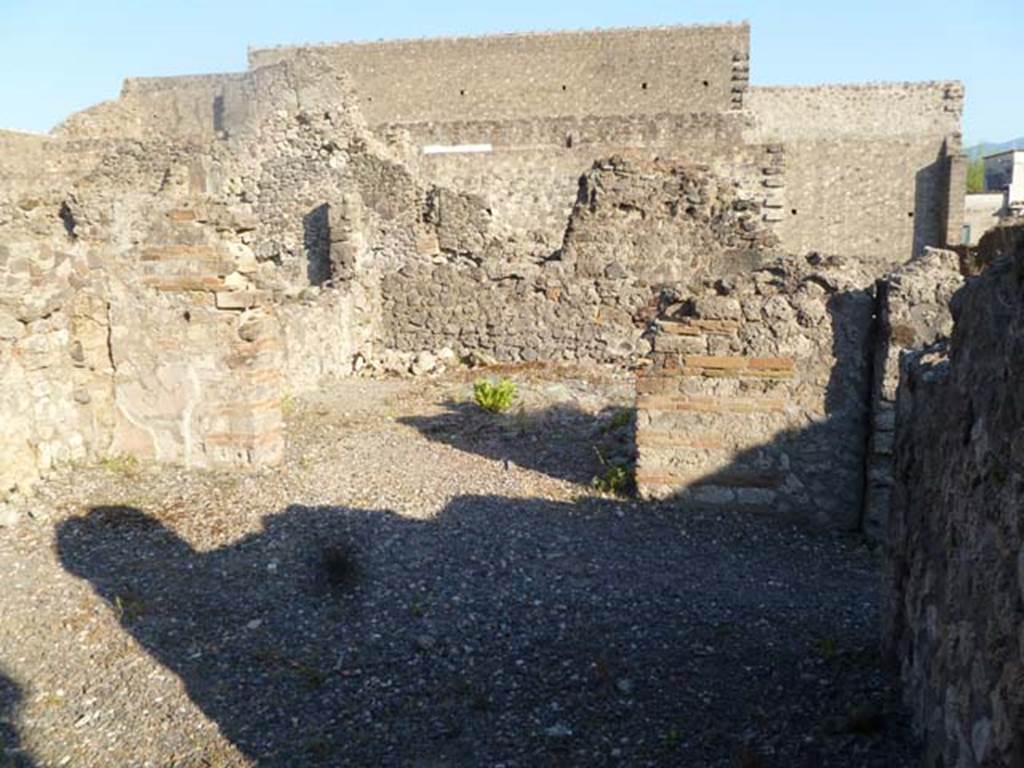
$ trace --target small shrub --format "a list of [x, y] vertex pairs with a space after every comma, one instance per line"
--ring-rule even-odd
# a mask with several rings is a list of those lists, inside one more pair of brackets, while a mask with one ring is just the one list
[[294, 412], [296, 403], [294, 397], [290, 392], [281, 398], [280, 404], [281, 414], [287, 417]]
[[602, 427], [601, 432], [607, 434], [618, 430], [625, 427], [631, 423], [633, 416], [633, 412], [631, 409], [623, 408], [618, 410], [612, 418]]
[[508, 379], [502, 379], [498, 382], [481, 379], [474, 382], [473, 394], [475, 403], [485, 411], [492, 413], [501, 413], [510, 409], [516, 399], [517, 389], [515, 383]]
[[628, 491], [630, 479], [629, 471], [626, 467], [619, 465], [609, 465], [601, 475], [595, 477], [592, 482], [593, 487], [598, 491], [602, 493], [617, 495], [625, 495]]
[[668, 729], [663, 738], [665, 748], [669, 750], [674, 750], [678, 748], [682, 741], [682, 736], [678, 728], [673, 726]]
[[102, 458], [99, 462], [100, 466], [112, 473], [127, 476], [133, 476], [137, 474], [139, 469], [139, 462], [135, 457], [125, 454], [118, 454]]
[[608, 462], [595, 445], [594, 450], [604, 470], [601, 474], [593, 478], [592, 485], [597, 492], [622, 496], [628, 495], [632, 482], [631, 472], [628, 466], [621, 464]]
[[129, 623], [133, 622], [146, 614], [147, 610], [146, 604], [139, 598], [134, 593], [126, 592], [127, 593], [115, 595], [113, 601], [112, 605], [115, 618], [122, 623]]
[[819, 651], [822, 658], [826, 660], [830, 660], [834, 658], [838, 651], [838, 645], [836, 639], [832, 637], [822, 637], [819, 642]]

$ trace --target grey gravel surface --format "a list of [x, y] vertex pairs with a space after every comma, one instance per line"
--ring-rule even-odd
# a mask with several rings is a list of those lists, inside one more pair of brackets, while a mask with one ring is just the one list
[[628, 460], [628, 378], [535, 370], [517, 372], [523, 407], [496, 418], [467, 405], [470, 380], [345, 381], [290, 405], [288, 461], [278, 469], [229, 474], [140, 467], [121, 461], [67, 470], [41, 487], [14, 528], [0, 528], [0, 765], [29, 766], [742, 766], [913, 766], [914, 747], [878, 657], [878, 557], [856, 537], [804, 532], [767, 517], [700, 512], [596, 494], [588, 483], [606, 464]]

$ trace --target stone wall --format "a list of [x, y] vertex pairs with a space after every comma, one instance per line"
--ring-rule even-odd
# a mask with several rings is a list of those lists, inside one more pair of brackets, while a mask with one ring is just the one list
[[[351, 75], [359, 110], [380, 139], [397, 144], [398, 155], [426, 181], [484, 197], [504, 231], [536, 234], [546, 247], [555, 248], [573, 198], [574, 179], [599, 158], [634, 151], [644, 158], [709, 163], [723, 173], [743, 163], [743, 148], [774, 144], [785, 152], [785, 160], [764, 183], [765, 203], [785, 251], [837, 253], [870, 262], [879, 275], [927, 247], [959, 241], [963, 212], [961, 189], [965, 166], [958, 150], [963, 88], [955, 82], [881, 84], [747, 89], [747, 25], [560, 33], [310, 46], [250, 51], [250, 73], [127, 80], [120, 98], [70, 118], [58, 131], [61, 136], [81, 138], [111, 135], [203, 140], [240, 135], [251, 128], [265, 81], [318, 60], [326, 81], [330, 71]], [[491, 144], [492, 152], [421, 156], [422, 148], [428, 145]], [[316, 81], [300, 78], [298, 91], [318, 89]]]
[[785, 249], [798, 254], [812, 250], [851, 256], [870, 264], [879, 274], [902, 263], [926, 246], [946, 246], [950, 235], [958, 242], [962, 212], [949, 206], [950, 155], [959, 152], [963, 88], [958, 82], [940, 82], [839, 86], [751, 88], [747, 106], [759, 119], [756, 140], [781, 142], [786, 148], [785, 209], [776, 229]]
[[[721, 176], [739, 182], [749, 194], [756, 191], [761, 181], [764, 146], [747, 144], [743, 135], [752, 118], [745, 112], [617, 117], [566, 117], [562, 118], [448, 122], [380, 126], [374, 133], [407, 149], [406, 163], [426, 181], [479, 196], [493, 213], [495, 228], [553, 251], [559, 246], [578, 191], [579, 179], [597, 159], [620, 155], [649, 161], [661, 156], [680, 163], [708, 165]], [[490, 144], [490, 152], [422, 154], [425, 147], [469, 145]]]
[[109, 326], [106, 304], [94, 261], [33, 243], [0, 243], [0, 424], [0, 499], [14, 489], [22, 489], [57, 464], [97, 457], [100, 447], [109, 441], [112, 425], [112, 369], [107, 342]]
[[93, 106], [69, 117], [53, 131], [57, 135], [66, 138], [95, 138], [116, 135], [123, 138], [146, 139], [159, 138], [181, 140], [207, 141], [223, 134], [232, 116], [226, 111], [225, 94], [246, 78], [246, 73], [226, 73], [209, 75], [156, 78], [129, 78], [125, 80], [119, 97]]
[[[47, 469], [53, 462], [118, 453], [203, 466], [272, 461], [281, 453], [279, 399], [285, 395], [394, 355], [410, 359], [444, 351], [508, 361], [638, 362], [651, 351], [652, 322], [666, 306], [709, 280], [736, 280], [778, 253], [833, 246], [865, 267], [862, 289], [911, 250], [899, 241], [907, 189], [917, 184], [917, 203], [931, 210], [950, 203], [939, 182], [952, 161], [946, 139], [960, 117], [957, 85], [763, 90], [747, 105], [747, 26], [740, 25], [331, 46], [254, 52], [252, 70], [234, 74], [127, 80], [119, 98], [71, 117], [49, 137], [0, 132], [0, 242], [7, 257], [0, 275], [12, 298], [3, 310], [4, 380], [17, 381], [0, 402], [0, 416], [11, 419], [19, 476]], [[796, 363], [788, 429], [819, 435], [847, 429], [851, 446], [864, 438], [847, 398], [824, 397], [819, 368]], [[815, 330], [794, 331], [789, 315], [769, 315], [820, 283], [789, 275], [760, 320], [743, 319], [766, 338], [738, 335], [729, 356], [788, 357], [779, 340], [765, 341], [773, 324], [800, 349], [843, 361]], [[38, 317], [20, 307], [26, 287], [46, 286], [30, 296], [45, 302], [52, 282], [61, 297]], [[787, 489], [777, 497], [799, 516], [816, 493]], [[425, 146], [490, 144], [485, 153], [424, 153]], [[804, 202], [821, 209], [803, 229], [787, 221]], [[941, 147], [946, 160], [922, 175], [914, 163]], [[795, 448], [811, 465], [819, 443], [809, 438]], [[471, 85], [450, 99], [442, 91], [464, 76]], [[861, 387], [861, 369], [854, 365], [850, 386]], [[850, 522], [829, 508], [817, 516]]]
[[951, 341], [905, 357], [897, 402], [894, 493], [889, 531], [889, 605], [887, 647], [902, 672], [906, 697], [926, 746], [925, 765], [964, 768], [1007, 768], [1024, 764], [1024, 444], [1024, 272], [1024, 249], [1019, 249], [971, 281], [952, 301], [955, 327]]
[[[742, 24], [504, 35], [338, 44], [317, 46], [340, 69], [350, 73], [361, 98], [360, 105], [370, 124], [519, 119], [537, 117], [631, 115], [720, 111], [740, 107], [748, 76], [749, 26]], [[284, 47], [249, 51], [249, 64], [253, 68], [286, 60], [304, 49]]]
[[647, 351], [644, 335], [663, 292], [704, 271], [730, 272], [756, 262], [775, 240], [762, 224], [759, 204], [740, 195], [735, 187], [704, 168], [664, 163], [637, 163], [617, 158], [598, 163], [580, 182], [579, 193], [559, 251], [538, 257], [492, 237], [485, 228], [446, 234], [443, 222], [439, 231], [443, 240], [486, 243], [480, 250], [453, 248], [411, 259], [398, 270], [383, 273], [384, 345], [402, 351], [436, 350], [448, 347], [460, 353], [476, 352], [501, 360], [567, 360], [628, 361]]
[[[379, 293], [372, 263], [374, 250], [402, 249], [415, 240], [423, 193], [401, 166], [388, 159], [352, 112], [345, 78], [309, 63], [265, 68], [244, 79], [253, 96], [233, 135], [173, 137], [128, 123], [106, 136], [46, 137], [2, 136], [18, 176], [0, 188], [0, 418], [5, 423], [0, 494], [24, 488], [40, 473], [59, 463], [121, 455], [200, 467], [277, 462], [283, 451], [280, 403], [286, 392], [317, 386], [320, 376], [351, 372], [356, 356], [369, 356], [379, 331]], [[331, 234], [330, 201], [359, 200], [359, 232]], [[347, 245], [346, 272], [332, 262], [332, 251]], [[35, 186], [29, 182], [31, 163], [39, 163]], [[310, 284], [334, 285], [329, 293]], [[199, 81], [200, 90], [220, 83]]]
[[863, 286], [871, 282], [856, 266], [791, 257], [730, 278], [709, 279], [666, 310], [657, 326], [650, 367], [637, 377], [637, 486], [643, 497], [675, 498], [689, 505], [759, 509], [818, 526], [853, 530], [859, 528], [866, 439], [873, 299]]
[[904, 351], [929, 345], [949, 335], [952, 330], [952, 318], [948, 309], [949, 301], [963, 282], [957, 253], [927, 248], [924, 253], [878, 281], [876, 288], [877, 306], [872, 381], [871, 410], [872, 427], [869, 445], [863, 528], [868, 535], [877, 540], [884, 540], [887, 531], [893, 473], [892, 458], [895, 424], [895, 400], [900, 377], [899, 360]]

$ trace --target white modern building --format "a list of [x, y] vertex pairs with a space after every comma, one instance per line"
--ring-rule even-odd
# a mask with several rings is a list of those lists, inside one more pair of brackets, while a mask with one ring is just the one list
[[962, 240], [965, 245], [976, 245], [984, 233], [1007, 217], [1024, 215], [1024, 150], [1018, 149], [996, 153], [983, 158], [984, 174], [984, 185], [982, 193], [967, 194], [965, 202], [963, 234]]
[[1024, 212], [1024, 149], [1016, 149], [1002, 152], [984, 157], [984, 190], [989, 193], [1003, 192], [1006, 206], [1012, 213]]

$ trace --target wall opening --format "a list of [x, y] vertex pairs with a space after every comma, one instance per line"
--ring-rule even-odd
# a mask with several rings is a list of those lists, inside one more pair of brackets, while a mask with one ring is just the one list
[[220, 134], [225, 132], [224, 121], [224, 115], [225, 111], [223, 95], [214, 96], [213, 103], [213, 126], [215, 133]]

